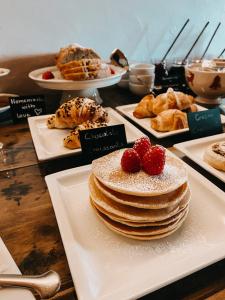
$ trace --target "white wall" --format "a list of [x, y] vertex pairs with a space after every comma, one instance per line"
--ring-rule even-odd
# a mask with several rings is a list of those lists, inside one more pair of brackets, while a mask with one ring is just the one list
[[[37, 55], [57, 52], [59, 48], [74, 42], [93, 48], [106, 60], [114, 48], [120, 48], [127, 56], [129, 60], [146, 61], [162, 57], [178, 32], [187, 19], [190, 18], [190, 22], [186, 27], [182, 35], [167, 58], [184, 57], [191, 45], [206, 23], [211, 21], [191, 55], [193, 57], [201, 56], [219, 21], [222, 23], [208, 51], [208, 56], [217, 56], [225, 47], [225, 41], [224, 37], [225, 31], [225, 0], [219, 0], [111, 0], [26, 0], [0, 0], [0, 62], [5, 66], [10, 63], [11, 58], [25, 57], [29, 55]], [[41, 60], [41, 64], [52, 63], [52, 61], [45, 61]], [[15, 68], [16, 64], [14, 59], [11, 68]], [[33, 62], [32, 67], [36, 67]]]
[[[135, 60], [147, 60], [151, 58], [161, 58], [176, 34], [182, 26], [188, 17], [190, 21], [170, 56], [181, 56], [185, 55], [190, 46], [207, 21], [211, 22], [195, 49], [193, 55], [201, 54], [215, 29], [218, 22], [225, 20], [225, 0], [141, 0], [136, 1], [128, 0], [87, 0], [83, 1], [69, 0], [0, 0], [0, 56], [10, 56], [37, 53], [56, 52], [62, 46], [75, 42], [95, 48], [106, 59], [115, 47], [119, 47], [127, 54], [128, 58]], [[208, 54], [217, 55], [225, 46], [224, 36], [225, 32], [224, 24], [222, 24], [210, 48]]]

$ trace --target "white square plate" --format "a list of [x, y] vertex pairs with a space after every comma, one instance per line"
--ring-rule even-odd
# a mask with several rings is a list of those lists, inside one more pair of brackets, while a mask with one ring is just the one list
[[[69, 149], [63, 146], [63, 139], [70, 133], [71, 129], [48, 129], [46, 124], [47, 120], [50, 115], [45, 115], [41, 116], [29, 117], [28, 121], [32, 137], [38, 159], [41, 161], [63, 156], [72, 155], [76, 153], [81, 153], [81, 149]], [[109, 125], [124, 124], [128, 143], [131, 143], [140, 137], [144, 134], [128, 121], [124, 118], [117, 112], [111, 108], [106, 108], [109, 115]]]
[[192, 192], [190, 211], [186, 220], [180, 229], [170, 236], [161, 240], [151, 241], [136, 241], [118, 235], [107, 228], [96, 215], [89, 202], [88, 179], [92, 167], [88, 165], [52, 174], [45, 178], [47, 183], [67, 257], [79, 300], [120, 300], [135, 299], [167, 285], [225, 257], [225, 241], [224, 237], [225, 227], [225, 194], [200, 174], [186, 165], [188, 171], [190, 187]]
[[225, 182], [225, 172], [216, 169], [211, 166], [203, 160], [203, 156], [206, 148], [211, 144], [217, 142], [225, 141], [225, 133], [224, 133], [216, 135], [202, 138], [177, 144], [174, 145], [175, 148], [179, 150], [196, 163], [209, 172], [224, 182]]
[[[116, 107], [117, 110], [129, 118], [143, 128], [149, 132], [157, 138], [163, 138], [183, 133], [189, 131], [189, 128], [182, 129], [166, 132], [159, 132], [155, 130], [151, 127], [151, 118], [147, 118], [139, 119], [133, 116], [133, 112], [138, 103], [134, 103], [136, 104], [132, 104], [120, 106]], [[198, 111], [202, 111], [207, 110], [207, 109], [199, 105], [197, 105], [198, 109]], [[225, 116], [221, 114], [221, 120], [222, 124], [225, 124]]]

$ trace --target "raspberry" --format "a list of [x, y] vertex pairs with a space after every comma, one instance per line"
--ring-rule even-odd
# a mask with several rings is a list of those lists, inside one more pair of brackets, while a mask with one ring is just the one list
[[49, 79], [53, 79], [54, 78], [54, 74], [50, 71], [47, 71], [42, 74], [42, 79], [48, 80]]
[[130, 172], [132, 173], [140, 171], [141, 167], [141, 160], [138, 154], [134, 149], [130, 148], [125, 150], [121, 159], [121, 163], [122, 169], [126, 172]]
[[151, 146], [151, 143], [148, 137], [142, 137], [136, 140], [134, 145], [133, 148], [139, 155], [141, 159], [143, 158], [144, 154], [148, 151]]
[[113, 76], [115, 73], [115, 71], [111, 68], [110, 67], [110, 71]]
[[156, 145], [157, 146], [153, 146], [147, 151], [142, 160], [142, 166], [145, 172], [149, 174], [150, 175], [158, 175], [163, 171], [165, 163], [165, 150], [163, 147]]

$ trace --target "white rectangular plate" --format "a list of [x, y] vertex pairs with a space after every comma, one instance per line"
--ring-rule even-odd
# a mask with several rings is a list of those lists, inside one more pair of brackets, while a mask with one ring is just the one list
[[225, 241], [224, 237], [225, 227], [225, 194], [200, 174], [188, 166], [187, 167], [192, 195], [189, 215], [180, 229], [169, 237], [154, 241], [136, 241], [118, 235], [107, 228], [96, 215], [89, 202], [88, 179], [92, 167], [88, 165], [57, 173], [47, 176], [46, 179], [68, 261], [79, 300], [120, 300], [135, 299], [167, 285], [225, 257]]
[[206, 137], [194, 140], [181, 143], [177, 144], [174, 145], [175, 148], [179, 150], [196, 163], [209, 172], [224, 182], [225, 182], [225, 172], [216, 169], [211, 166], [203, 160], [203, 157], [205, 150], [210, 144], [218, 142], [225, 141], [225, 133], [221, 133], [223, 134], [213, 135], [215, 136]]
[[[120, 106], [116, 107], [117, 110], [129, 118], [143, 128], [149, 132], [157, 138], [163, 138], [183, 133], [189, 131], [189, 128], [182, 129], [166, 132], [159, 132], [155, 130], [151, 127], [151, 118], [147, 118], [139, 119], [133, 116], [133, 112], [138, 103], [134, 103], [136, 104], [132, 104]], [[197, 105], [198, 109], [198, 111], [202, 111], [207, 110], [207, 109], [199, 105]], [[225, 116], [221, 114], [221, 120], [222, 124], [225, 124]]]
[[[52, 159], [58, 157], [70, 155], [77, 153], [81, 153], [81, 149], [75, 149], [71, 150], [63, 146], [63, 139], [70, 133], [71, 129], [48, 129], [46, 124], [47, 120], [50, 115], [45, 115], [41, 116], [37, 116], [28, 118], [28, 121], [33, 141], [37, 156], [40, 161], [45, 160]], [[144, 134], [128, 121], [124, 118], [117, 112], [111, 108], [107, 108], [109, 116], [109, 125], [124, 124], [128, 143], [131, 143], [140, 137]]]

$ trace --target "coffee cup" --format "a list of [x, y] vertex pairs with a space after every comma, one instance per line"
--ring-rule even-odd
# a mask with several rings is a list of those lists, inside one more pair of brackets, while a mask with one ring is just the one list
[[154, 83], [155, 75], [153, 74], [149, 75], [130, 75], [130, 82], [132, 83], [151, 87], [152, 89], [154, 85]]
[[135, 64], [131, 64], [130, 67], [130, 75], [153, 75], [155, 71], [155, 65], [151, 64], [144, 63], [142, 64], [139, 63]]
[[130, 91], [137, 95], [145, 95], [150, 93], [151, 89], [149, 86], [140, 84], [136, 84], [131, 82], [129, 82], [129, 87]]

